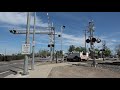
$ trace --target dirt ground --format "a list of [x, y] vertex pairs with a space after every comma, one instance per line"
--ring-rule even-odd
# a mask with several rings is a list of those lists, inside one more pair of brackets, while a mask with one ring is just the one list
[[57, 67], [53, 68], [48, 77], [49, 78], [120, 78], [120, 73], [118, 72], [114, 72], [110, 70], [101, 68], [99, 67], [93, 68], [95, 67], [85, 66], [80, 66], [70, 65], [72, 66]]

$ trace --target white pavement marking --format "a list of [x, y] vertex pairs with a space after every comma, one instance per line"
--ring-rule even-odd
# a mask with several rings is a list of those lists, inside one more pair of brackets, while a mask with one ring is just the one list
[[12, 64], [3, 65], [0, 67], [7, 66], [17, 64], [19, 63], [14, 63]]
[[87, 64], [89, 63], [85, 63], [81, 62], [81, 63], [78, 64]]
[[80, 62], [68, 62], [68, 64], [72, 64], [70, 65], [77, 64], [86, 64], [88, 63]]
[[11, 71], [7, 71], [0, 73], [1, 74], [3, 74], [9, 72]]
[[3, 78], [26, 78], [30, 76], [28, 75], [24, 75], [18, 74], [16, 75], [13, 74], [9, 75]]

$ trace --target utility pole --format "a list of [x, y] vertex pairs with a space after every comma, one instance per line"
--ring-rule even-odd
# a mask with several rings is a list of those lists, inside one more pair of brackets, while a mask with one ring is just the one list
[[[52, 62], [53, 57], [51, 56], [53, 55], [52, 52], [52, 35], [51, 33], [49, 37], [50, 39], [50, 61]], [[48, 28], [50, 28], [51, 27], [50, 22], [50, 18], [47, 12], [48, 20]], [[52, 32], [52, 29], [50, 29], [49, 32]]]
[[6, 60], [6, 47], [5, 50], [4, 61]]
[[55, 50], [56, 62], [57, 64], [57, 50]]
[[85, 31], [85, 54], [86, 52], [86, 29]]
[[[61, 60], [63, 59], [63, 54], [62, 45], [62, 36], [63, 30], [65, 27], [66, 26], [61, 26], [61, 51], [62, 55]], [[63, 61], [64, 61], [65, 60], [63, 60]]]
[[33, 40], [32, 53], [32, 60], [31, 69], [34, 70], [34, 60], [35, 54], [34, 56], [35, 50], [34, 51], [35, 47], [35, 30], [36, 18], [36, 12], [34, 12], [34, 20], [33, 33]]
[[5, 57], [6, 55], [6, 47], [5, 49]]
[[102, 52], [103, 62], [104, 60], [104, 55], [105, 57], [104, 53], [106, 48], [106, 42], [104, 40], [102, 43], [103, 47]]
[[53, 36], [54, 36], [53, 39], [53, 61], [54, 59], [55, 55], [54, 51], [55, 53], [55, 28], [53, 26], [53, 22], [52, 24]]
[[62, 32], [63, 30], [61, 25], [61, 27], [61, 61], [62, 59]]
[[[28, 12], [27, 15], [27, 21], [26, 34], [26, 40], [25, 44], [29, 44], [29, 37], [30, 25], [30, 12]], [[28, 74], [28, 56], [29, 55], [25, 54], [24, 65], [24, 69], [23, 74], [26, 75]]]
[[93, 35], [94, 29], [93, 31], [94, 25], [93, 21], [90, 21], [89, 23], [89, 27], [90, 37], [90, 41], [91, 53], [91, 58], [93, 58], [93, 66], [96, 67], [95, 56], [94, 58], [95, 53], [94, 48], [94, 42], [91, 40], [94, 38]]

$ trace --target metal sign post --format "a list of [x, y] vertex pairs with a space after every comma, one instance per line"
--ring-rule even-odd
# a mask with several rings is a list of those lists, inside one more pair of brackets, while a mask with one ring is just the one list
[[35, 47], [35, 26], [36, 22], [35, 24], [36, 20], [36, 11], [34, 14], [34, 21], [33, 34], [33, 40], [32, 53], [32, 60], [31, 65], [31, 69], [34, 70], [34, 58], [35, 54], [34, 56], [35, 49], [34, 51]]
[[[27, 15], [27, 21], [26, 34], [26, 40], [25, 44], [29, 44], [29, 37], [30, 25], [30, 12], [28, 12]], [[23, 74], [26, 75], [28, 74], [28, 56], [29, 55], [25, 54], [24, 65], [24, 69]]]
[[91, 51], [91, 56], [93, 59], [93, 66], [96, 67], [96, 64], [95, 58], [94, 54], [95, 56], [94, 47], [94, 43], [92, 39], [94, 38], [93, 35], [94, 30], [93, 29], [94, 24], [92, 20], [90, 23], [89, 21], [89, 27], [90, 37], [89, 35], [90, 39], [90, 43]]

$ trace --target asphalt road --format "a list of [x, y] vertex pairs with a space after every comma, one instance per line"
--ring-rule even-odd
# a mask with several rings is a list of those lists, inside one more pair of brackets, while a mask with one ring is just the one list
[[[2, 62], [2, 64], [0, 64], [0, 78], [6, 77], [5, 76], [9, 75], [9, 74], [15, 74], [15, 72], [14, 71], [19, 70], [21, 68], [22, 69], [23, 68], [23, 64], [19, 62], [23, 62], [23, 60], [20, 61], [15, 61], [15, 62], [5, 62], [4, 63]], [[1, 63], [1, 62], [0, 62]]]
[[[11, 61], [7, 62], [9, 61], [5, 62], [0, 62], [0, 78], [3, 78], [11, 74], [15, 74], [18, 72], [16, 71], [23, 70], [24, 64], [24, 60], [13, 60], [15, 61]], [[45, 61], [48, 61], [50, 59], [46, 58], [35, 58], [35, 64], [37, 64], [41, 63]], [[33, 59], [29, 59], [28, 66], [30, 67], [31, 65], [31, 60]], [[29, 68], [29, 69], [30, 69], [30, 68]]]

